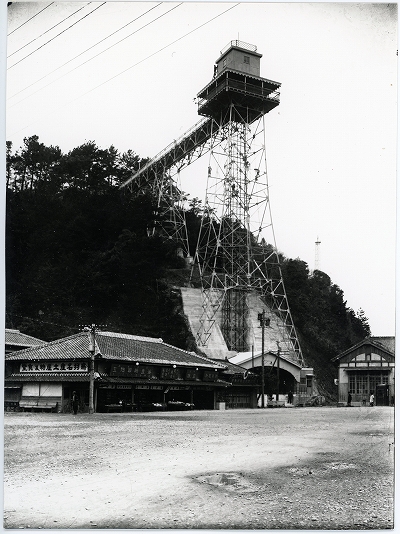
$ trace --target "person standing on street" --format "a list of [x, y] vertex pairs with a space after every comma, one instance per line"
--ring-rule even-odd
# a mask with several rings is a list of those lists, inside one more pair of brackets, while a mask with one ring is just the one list
[[374, 406], [374, 396], [371, 392], [370, 399], [370, 405], [371, 407]]
[[78, 397], [75, 391], [74, 390], [72, 397], [72, 406], [74, 415], [76, 415], [78, 411], [78, 406], [79, 402], [78, 401]]
[[347, 406], [351, 406], [352, 396], [350, 392], [348, 394]]

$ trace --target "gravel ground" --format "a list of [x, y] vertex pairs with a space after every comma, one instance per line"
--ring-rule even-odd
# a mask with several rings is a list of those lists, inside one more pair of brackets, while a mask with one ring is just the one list
[[78, 415], [58, 414], [4, 413], [4, 528], [140, 529], [144, 528], [203, 529], [357, 529], [372, 530], [393, 528], [394, 426], [394, 409], [389, 407], [338, 408], [321, 407], [315, 408], [147, 413]]

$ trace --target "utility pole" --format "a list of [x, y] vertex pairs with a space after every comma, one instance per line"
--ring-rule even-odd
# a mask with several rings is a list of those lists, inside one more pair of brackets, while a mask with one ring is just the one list
[[93, 414], [95, 410], [94, 409], [94, 398], [95, 366], [95, 361], [96, 339], [95, 341], [96, 326], [99, 328], [108, 326], [106, 325], [97, 325], [93, 323], [92, 325], [80, 325], [85, 332], [89, 333], [89, 351], [90, 355], [89, 368], [89, 414]]
[[94, 414], [94, 366], [95, 344], [95, 324], [92, 324], [89, 330], [90, 341], [89, 346], [89, 351], [91, 356], [90, 359], [89, 382], [89, 414]]
[[281, 352], [279, 341], [277, 341], [278, 350], [277, 353], [277, 390], [276, 399], [278, 402], [279, 398], [280, 382], [280, 350]]
[[265, 310], [263, 310], [262, 313], [258, 313], [258, 320], [260, 321], [260, 325], [262, 330], [262, 348], [261, 353], [262, 351], [261, 358], [262, 367], [261, 384], [261, 407], [265, 409], [265, 367], [264, 352], [265, 330], [265, 326], [269, 326], [270, 322], [269, 318], [265, 319]]

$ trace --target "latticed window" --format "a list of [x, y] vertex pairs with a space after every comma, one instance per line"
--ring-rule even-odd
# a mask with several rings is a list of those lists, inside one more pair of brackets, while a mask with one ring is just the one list
[[362, 374], [357, 376], [357, 381], [356, 392], [359, 394], [367, 394], [368, 392], [368, 375], [364, 374]]
[[378, 372], [362, 373], [353, 373], [349, 374], [349, 392], [352, 394], [368, 395], [372, 392], [375, 394], [376, 386], [380, 384], [388, 384], [388, 374], [385, 372], [376, 371]]

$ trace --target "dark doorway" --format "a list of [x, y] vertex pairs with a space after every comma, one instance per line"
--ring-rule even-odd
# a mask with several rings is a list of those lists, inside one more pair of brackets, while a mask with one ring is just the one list
[[214, 391], [198, 390], [194, 390], [193, 395], [193, 402], [196, 410], [202, 410], [200, 409], [210, 410], [214, 409]]
[[389, 406], [389, 386], [386, 384], [382, 385], [377, 385], [376, 388], [376, 405], [379, 406]]

